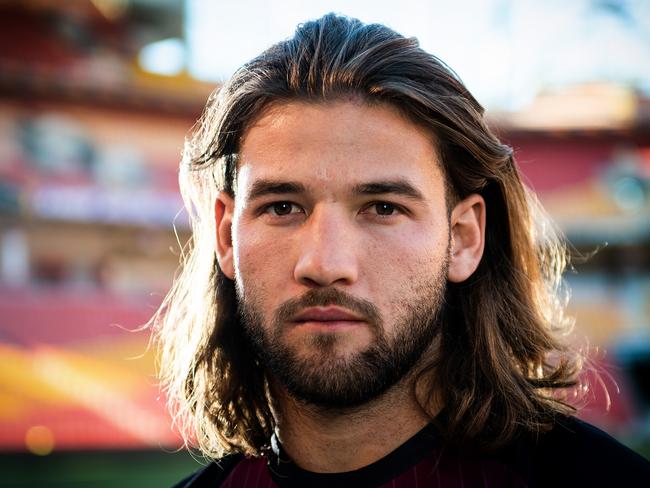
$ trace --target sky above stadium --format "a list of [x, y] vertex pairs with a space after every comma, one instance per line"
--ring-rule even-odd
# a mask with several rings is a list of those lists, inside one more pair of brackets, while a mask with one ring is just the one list
[[202, 79], [221, 81], [229, 77], [235, 69], [273, 43], [291, 36], [297, 24], [332, 11], [361, 19], [365, 22], [380, 22], [407, 36], [417, 36], [422, 47], [445, 61], [486, 107], [515, 110], [527, 104], [540, 90], [570, 84], [593, 81], [610, 81], [635, 86], [650, 94], [650, 2], [643, 0], [458, 0], [454, 2], [411, 0], [296, 0], [259, 0], [219, 1], [187, 0], [186, 15], [186, 40], [188, 48], [188, 67], [191, 74]]

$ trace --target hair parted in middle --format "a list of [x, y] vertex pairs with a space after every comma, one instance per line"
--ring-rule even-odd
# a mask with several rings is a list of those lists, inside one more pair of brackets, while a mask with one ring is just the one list
[[[564, 298], [561, 276], [566, 264], [566, 249], [535, 198], [522, 183], [511, 148], [499, 141], [486, 125], [483, 109], [451, 70], [438, 59], [420, 48], [416, 39], [404, 37], [380, 24], [367, 24], [342, 16], [331, 14], [300, 25], [292, 38], [274, 45], [239, 69], [211, 98], [191, 138], [186, 141], [180, 172], [181, 191], [191, 220], [192, 238], [182, 253], [181, 272], [152, 322], [160, 348], [160, 373], [173, 413], [188, 442], [213, 459], [234, 451], [257, 456], [268, 446], [274, 425], [267, 374], [251, 350], [238, 317], [234, 283], [219, 270], [215, 255], [214, 201], [219, 190], [234, 195], [239, 146], [247, 129], [270, 105], [293, 101], [324, 103], [351, 96], [368, 104], [387, 104], [430, 133], [439, 153], [448, 190], [448, 205], [476, 192], [485, 198], [487, 213], [485, 252], [477, 271], [462, 284], [448, 283], [436, 357], [431, 357], [420, 379], [445, 405], [445, 424], [440, 427], [450, 442], [491, 448], [501, 446], [523, 431], [536, 432], [547, 429], [555, 415], [572, 411], [558, 393], [575, 384], [581, 357], [563, 344], [572, 323], [564, 316]], [[421, 407], [430, 412], [432, 398], [423, 398]]]

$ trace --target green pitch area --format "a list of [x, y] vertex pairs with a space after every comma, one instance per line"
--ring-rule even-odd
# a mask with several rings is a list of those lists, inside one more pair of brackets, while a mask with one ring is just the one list
[[199, 462], [193, 459], [187, 452], [169, 453], [161, 451], [121, 451], [117, 452], [55, 452], [46, 456], [37, 456], [25, 453], [0, 453], [0, 470], [2, 474], [1, 487], [14, 488], [42, 487], [46, 486], [54, 488], [75, 488], [80, 487], [111, 488], [115, 487], [126, 488], [163, 488], [168, 487], [200, 468]]

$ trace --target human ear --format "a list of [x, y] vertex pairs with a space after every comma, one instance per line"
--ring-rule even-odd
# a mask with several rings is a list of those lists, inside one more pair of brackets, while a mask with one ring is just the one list
[[458, 283], [463, 282], [471, 276], [477, 268], [483, 255], [485, 239], [486, 209], [484, 198], [477, 194], [472, 194], [458, 203], [451, 212], [450, 224], [451, 228], [451, 240], [448, 273], [448, 281]]
[[232, 223], [235, 203], [233, 198], [225, 192], [220, 191], [217, 196], [215, 203], [216, 241], [216, 251], [217, 259], [220, 269], [229, 279], [233, 280], [235, 275], [234, 270], [233, 254], [232, 231]]

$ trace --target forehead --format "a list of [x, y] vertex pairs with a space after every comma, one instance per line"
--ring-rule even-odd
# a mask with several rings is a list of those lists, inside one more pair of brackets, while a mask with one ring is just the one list
[[444, 186], [434, 135], [408, 120], [393, 107], [383, 104], [370, 104], [358, 101], [343, 100], [324, 103], [290, 102], [272, 105], [248, 129], [242, 139], [238, 164], [238, 187], [252, 185], [256, 179], [281, 179], [304, 180], [308, 185], [332, 187], [359, 184], [371, 179], [392, 178], [409, 179], [421, 186]]

